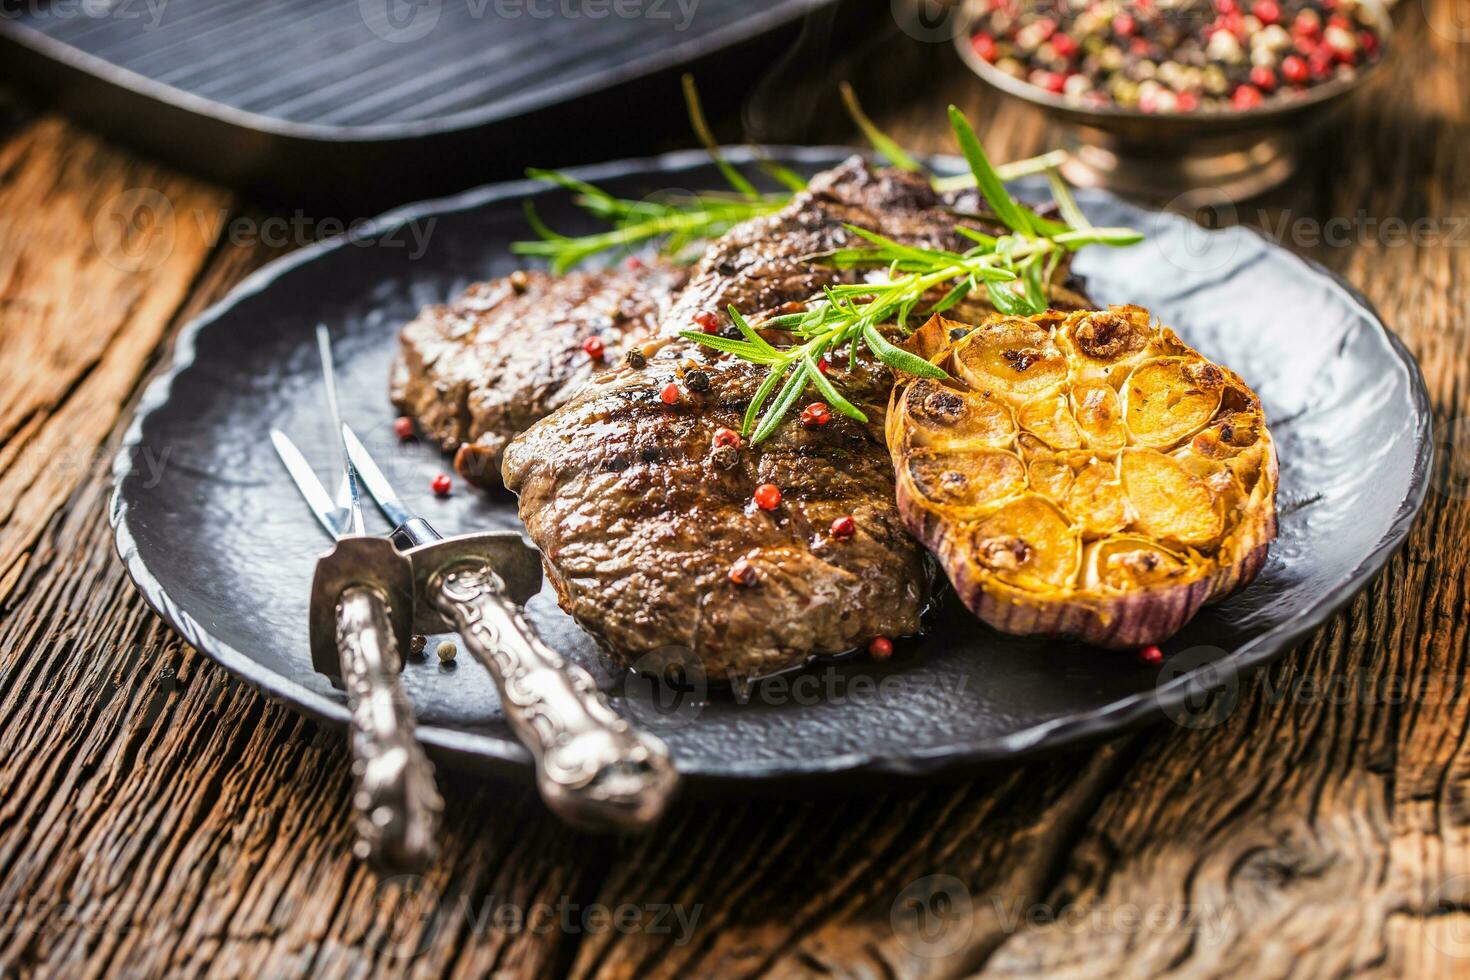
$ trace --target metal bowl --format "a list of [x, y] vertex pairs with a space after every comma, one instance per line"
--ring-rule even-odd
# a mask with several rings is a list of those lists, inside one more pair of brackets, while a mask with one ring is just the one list
[[1380, 33], [1382, 52], [1377, 60], [1360, 68], [1351, 79], [1335, 79], [1287, 99], [1270, 99], [1259, 108], [1242, 111], [1151, 113], [1114, 106], [1088, 107], [1009, 75], [977, 55], [972, 48], [975, 13], [966, 12], [965, 29], [956, 34], [955, 43], [961, 57], [987, 84], [1032, 106], [1064, 124], [1066, 160], [1060, 169], [1073, 184], [1101, 187], [1135, 199], [1166, 201], [1204, 192], [1233, 201], [1247, 198], [1279, 185], [1294, 172], [1310, 136], [1333, 117], [1349, 95], [1362, 85], [1388, 54], [1394, 25], [1381, 5], [1366, 4]]

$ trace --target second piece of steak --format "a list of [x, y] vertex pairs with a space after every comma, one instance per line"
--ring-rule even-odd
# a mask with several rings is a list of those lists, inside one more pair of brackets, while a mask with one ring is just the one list
[[[632, 269], [623, 268], [555, 276], [542, 272], [527, 272], [473, 285], [448, 305], [430, 306], [402, 330], [400, 355], [392, 371], [391, 396], [399, 410], [415, 418], [427, 436], [455, 455], [455, 467], [469, 482], [488, 487], [499, 486], [502, 452], [512, 438], [563, 403], [592, 376], [616, 364], [628, 347], [646, 338], [687, 275], [683, 269], [659, 262]], [[600, 361], [582, 348], [589, 337], [597, 337], [605, 349]]]

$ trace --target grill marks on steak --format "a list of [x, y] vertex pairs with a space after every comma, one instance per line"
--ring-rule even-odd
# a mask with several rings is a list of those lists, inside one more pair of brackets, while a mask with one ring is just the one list
[[[499, 486], [503, 448], [520, 432], [567, 401], [589, 378], [616, 365], [627, 348], [643, 341], [654, 329], [676, 290], [685, 282], [686, 270], [655, 262], [634, 270], [620, 269], [553, 276], [542, 272], [527, 272], [471, 286], [450, 304], [429, 307], [402, 330], [400, 355], [392, 372], [391, 395], [399, 410], [415, 418], [423, 431], [446, 451], [456, 451], [455, 466], [468, 481], [487, 487]], [[606, 345], [602, 362], [593, 361], [581, 347], [594, 334]]]
[[[675, 406], [664, 405], [658, 394], [669, 382], [680, 383], [685, 351], [668, 351], [643, 368], [604, 375], [583, 388], [572, 402], [522, 435], [506, 452], [506, 484], [520, 495], [520, 513], [530, 536], [543, 550], [544, 563], [564, 608], [626, 662], [670, 647], [690, 650], [716, 679], [751, 678], [860, 646], [874, 636], [914, 633], [929, 592], [928, 566], [920, 548], [904, 528], [894, 502], [892, 467], [881, 438], [881, 419], [890, 383], [886, 372], [864, 363], [854, 379], [838, 376], [878, 426], [838, 417], [821, 430], [787, 425], [760, 447], [745, 447], [732, 456], [711, 446], [718, 427], [738, 428], [745, 407], [764, 376], [762, 369], [736, 360], [704, 358], [698, 367], [711, 378], [708, 392], [684, 394]], [[782, 503], [770, 512], [752, 503], [753, 489], [764, 482], [781, 487]], [[830, 524], [844, 515], [853, 515], [858, 531], [849, 539], [833, 538]], [[754, 571], [747, 585], [735, 580], [730, 572], [742, 560]]]
[[[836, 414], [826, 427], [806, 429], [789, 419], [767, 443], [741, 448], [727, 470], [710, 444], [718, 427], [736, 428], [767, 370], [674, 338], [699, 311], [732, 305], [753, 316], [819, 295], [823, 285], [854, 277], [809, 259], [856, 238], [841, 225], [852, 223], [910, 243], [955, 247], [954, 223], [923, 178], [892, 171], [873, 171], [855, 159], [822, 175], [778, 214], [744, 224], [712, 244], [664, 322], [662, 352], [642, 370], [622, 369], [587, 384], [568, 404], [521, 435], [506, 452], [503, 478], [520, 497], [520, 514], [567, 611], [625, 660], [672, 647], [691, 650], [711, 675], [747, 679], [862, 646], [875, 636], [915, 633], [931, 587], [927, 559], [899, 518], [882, 424], [893, 379], [886, 368], [863, 355], [850, 376], [840, 356], [833, 378], [870, 419], [866, 425]], [[753, 490], [764, 482], [780, 487], [783, 502], [771, 512], [753, 506]], [[857, 535], [841, 541], [830, 534], [831, 521], [847, 514], [856, 519]], [[695, 366], [711, 381], [707, 392], [692, 392], [679, 377]], [[756, 572], [750, 585], [732, 581], [729, 571], [742, 560]], [[658, 394], [672, 380], [683, 392], [675, 406], [664, 405]], [[817, 398], [809, 389], [798, 405]]]

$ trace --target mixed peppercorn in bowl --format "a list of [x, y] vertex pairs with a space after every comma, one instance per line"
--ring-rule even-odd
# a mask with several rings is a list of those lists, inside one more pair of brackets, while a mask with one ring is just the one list
[[1149, 0], [982, 0], [967, 32], [969, 53], [996, 72], [1077, 106], [1169, 113], [1250, 111], [1273, 101], [1295, 99], [1332, 82], [1348, 83], [1382, 56], [1385, 38], [1383, 10], [1374, 0]]
[[964, 9], [967, 19], [954, 40], [960, 55], [985, 83], [1065, 124], [1063, 174], [1074, 184], [1103, 187], [1125, 196], [1168, 203], [1203, 190], [1210, 200], [1241, 200], [1278, 185], [1294, 172], [1305, 145], [1390, 51], [1393, 26], [1380, 0], [973, 0]]

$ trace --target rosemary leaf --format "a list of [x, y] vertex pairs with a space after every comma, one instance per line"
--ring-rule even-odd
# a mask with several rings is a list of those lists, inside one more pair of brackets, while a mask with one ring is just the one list
[[[1005, 181], [1011, 181], [1035, 174], [1042, 173], [1060, 166], [1066, 159], [1066, 151], [1056, 150], [1038, 156], [995, 166], [996, 173]], [[958, 175], [934, 178], [932, 182], [934, 189], [940, 193], [945, 193], [977, 187], [975, 175], [971, 173], [963, 173]]]
[[752, 444], [759, 444], [772, 434], [804, 390], [808, 379], [805, 363], [799, 363], [770, 408], [766, 413], [751, 438]]
[[1009, 285], [989, 288], [986, 295], [1000, 313], [1010, 316], [1024, 316], [1029, 314], [1025, 299]]
[[765, 153], [764, 149], [757, 148], [758, 166], [773, 179], [784, 186], [793, 193], [798, 193], [807, 189], [807, 181], [797, 173], [772, 159]]
[[[533, 202], [529, 198], [523, 201], [523, 210], [526, 220], [536, 234], [545, 242], [569, 241], [566, 236], [556, 233], [545, 224], [540, 217]], [[531, 243], [514, 243], [512, 247], [515, 251], [519, 246]]]
[[1113, 246], [1127, 246], [1137, 244], [1143, 240], [1143, 235], [1131, 229], [1123, 228], [1092, 227], [1084, 230], [1064, 232], [1053, 237], [1053, 241], [1069, 248], [1075, 248], [1091, 244], [1099, 244]]
[[896, 316], [896, 322], [899, 332], [906, 336], [911, 332], [907, 324], [908, 319], [919, 300], [919, 297], [910, 297], [903, 302], [899, 307]]
[[1070, 189], [1055, 169], [1048, 169], [1047, 176], [1053, 198], [1064, 221], [1073, 229], [1081, 230], [1091, 228], [1091, 224], [1078, 206]]
[[867, 416], [843, 396], [820, 370], [810, 350], [803, 350], [802, 360], [807, 369], [807, 374], [817, 389], [832, 407], [851, 418], [861, 422], [868, 422]]
[[972, 128], [958, 108], [952, 105], [948, 109], [951, 124], [962, 152], [975, 176], [977, 185], [982, 195], [1000, 220], [1017, 234], [1030, 235], [1035, 232], [1027, 212], [1014, 200], [991, 164]]
[[737, 355], [743, 359], [758, 364], [775, 364], [783, 361], [782, 355], [772, 349], [768, 352], [747, 341], [715, 335], [706, 334], [700, 331], [686, 330], [679, 333], [680, 338], [698, 343], [712, 349]]
[[752, 201], [761, 199], [761, 195], [745, 176], [725, 159], [704, 115], [693, 75], [686, 73], [682, 79], [683, 88], [691, 125], [697, 137], [704, 146], [712, 160], [730, 185], [743, 196]]
[[839, 87], [849, 115], [879, 155], [893, 167], [910, 172], [923, 172], [923, 166], [899, 144], [877, 127], [863, 110], [851, 85], [844, 80]]
[[741, 432], [742, 436], [749, 436], [753, 425], [761, 408], [789, 368], [788, 364], [780, 364], [770, 372], [757, 390], [746, 410], [742, 422]]
[[869, 324], [864, 327], [862, 333], [865, 343], [884, 364], [901, 371], [918, 376], [939, 379], [946, 379], [950, 376], [944, 370], [916, 355], [893, 345], [886, 340], [876, 328]]
[[988, 249], [993, 249], [998, 241], [996, 237], [962, 225], [954, 228], [960, 235], [978, 243], [982, 247]]
[[[940, 314], [950, 309], [964, 299], [976, 285], [974, 277], [966, 277], [949, 290], [943, 298], [929, 310], [930, 316]], [[903, 330], [902, 323], [899, 328]]]
[[772, 346], [757, 332], [753, 329], [734, 306], [730, 304], [728, 311], [734, 323], [743, 335], [755, 346], [770, 356], [779, 356], [779, 352]]
[[908, 246], [869, 230], [850, 224], [843, 224], [845, 229], [878, 246], [886, 252], [896, 256], [909, 258], [931, 266], [936, 257], [945, 258], [957, 263], [964, 259], [959, 254], [939, 249], [927, 249]]
[[1044, 312], [1048, 305], [1045, 288], [1042, 278], [1042, 269], [1041, 256], [1037, 255], [1028, 260], [1024, 267], [1024, 298], [1032, 313]]

